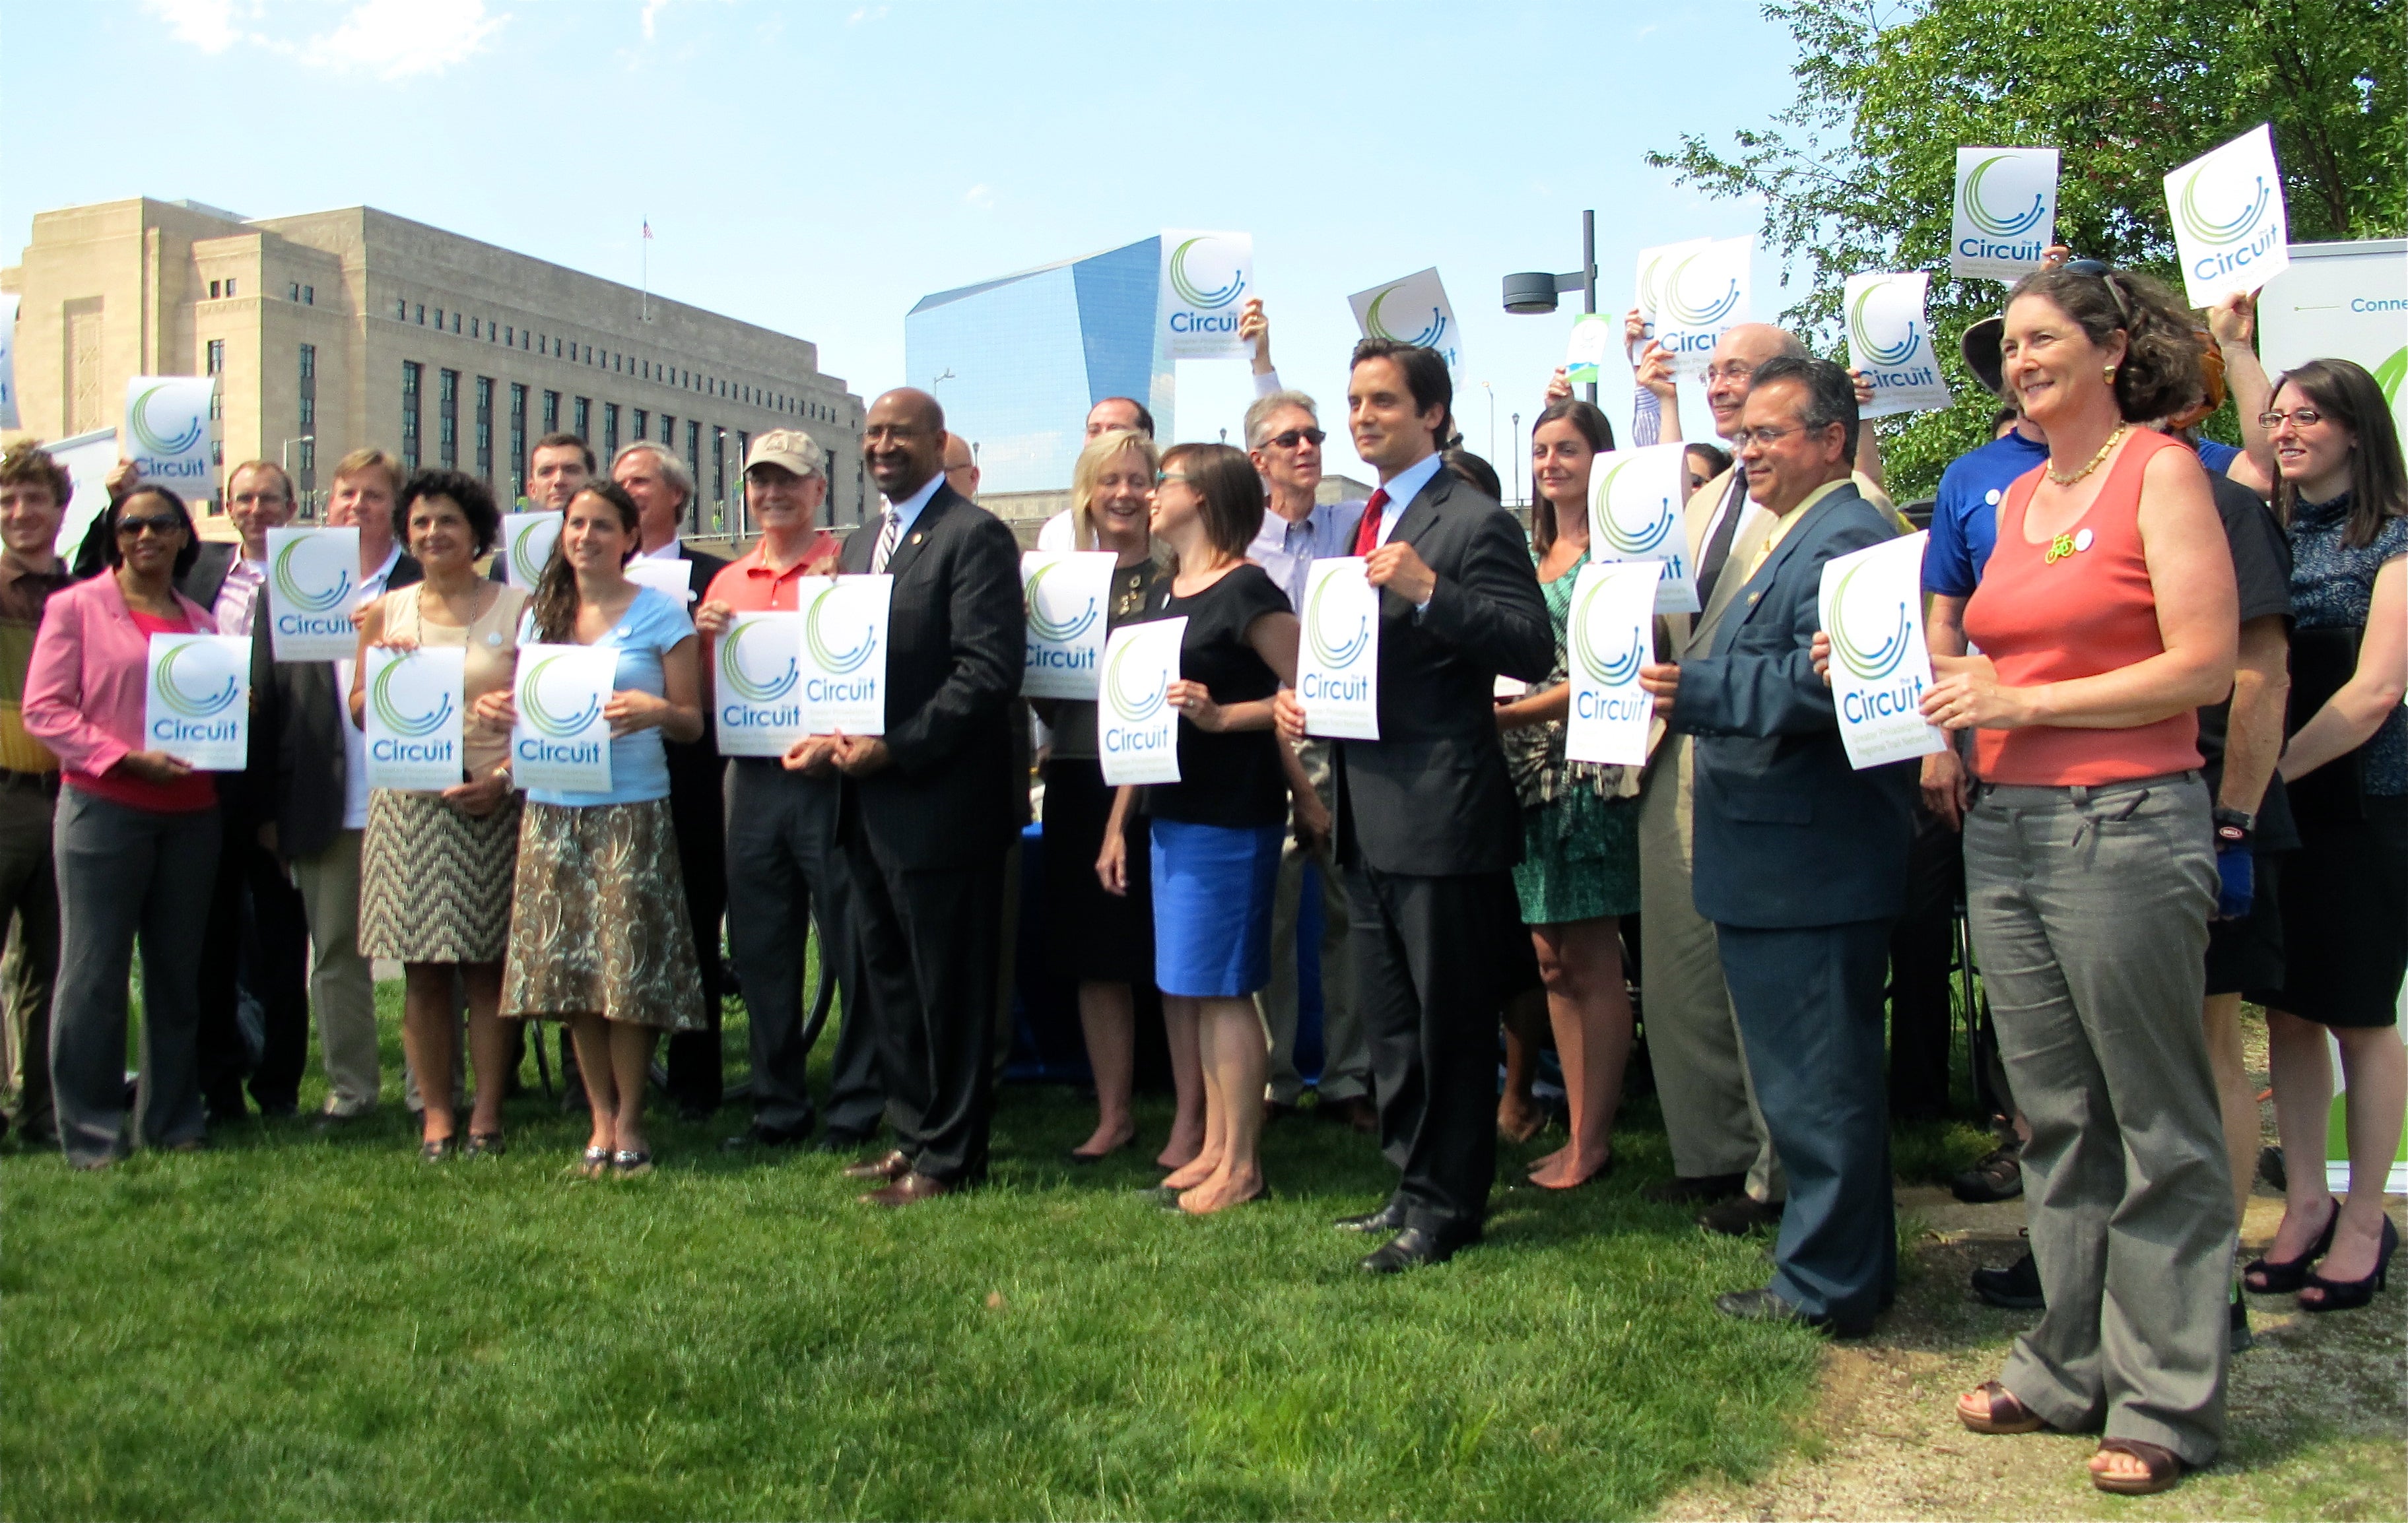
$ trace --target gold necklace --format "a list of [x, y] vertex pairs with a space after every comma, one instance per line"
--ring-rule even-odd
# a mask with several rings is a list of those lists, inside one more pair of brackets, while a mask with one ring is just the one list
[[2128, 422], [2120, 424], [2086, 464], [2071, 474], [2061, 474], [2051, 466], [2046, 473], [2048, 479], [2058, 486], [2069, 486], [2078, 482], [2097, 470], [2129, 430]]

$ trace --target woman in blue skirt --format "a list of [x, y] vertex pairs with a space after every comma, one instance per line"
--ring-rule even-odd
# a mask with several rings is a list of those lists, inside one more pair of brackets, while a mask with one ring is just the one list
[[[1268, 1034], [1252, 996], [1268, 981], [1271, 908], [1290, 800], [1310, 789], [1294, 753], [1271, 730], [1272, 697], [1294, 676], [1300, 627], [1285, 595], [1260, 567], [1243, 559], [1263, 520], [1263, 488], [1244, 452], [1221, 445], [1181, 445], [1166, 453], [1151, 508], [1152, 533], [1172, 558], [1172, 575], [1156, 582], [1147, 617], [1184, 619], [1180, 679], [1167, 692], [1182, 719], [1177, 730], [1180, 782], [1145, 789], [1152, 823], [1155, 971], [1169, 1022], [1195, 1024], [1207, 1091], [1204, 1151], [1164, 1181], [1183, 1211], [1203, 1215], [1258, 1199], [1266, 1192], [1257, 1153], [1268, 1070]], [[1137, 804], [1137, 788], [1119, 788], [1096, 869], [1108, 891], [1125, 892], [1127, 874], [1123, 825]]]

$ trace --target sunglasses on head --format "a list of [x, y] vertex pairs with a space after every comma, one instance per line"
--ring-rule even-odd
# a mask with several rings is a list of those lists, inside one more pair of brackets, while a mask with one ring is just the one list
[[2104, 284], [2120, 315], [2128, 326], [2130, 312], [2120, 285], [2110, 277], [2114, 273], [2112, 266], [2097, 259], [2079, 258], [2068, 260], [2060, 268], [2065, 271], [2099, 279]]

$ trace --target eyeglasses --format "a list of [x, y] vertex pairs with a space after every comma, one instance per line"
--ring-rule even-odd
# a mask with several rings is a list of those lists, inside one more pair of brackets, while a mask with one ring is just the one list
[[1292, 449], [1297, 447], [1300, 441], [1309, 442], [1317, 447], [1324, 443], [1327, 435], [1325, 430], [1314, 427], [1311, 428], [1290, 430], [1265, 439], [1263, 446], [1275, 446], [1283, 449]]
[[1748, 381], [1753, 378], [1756, 366], [1730, 363], [1719, 365], [1709, 364], [1702, 374], [1709, 383], [1719, 380], [1736, 383]]
[[172, 514], [153, 517], [122, 518], [117, 523], [115, 533], [119, 539], [137, 539], [147, 531], [164, 539], [181, 532], [182, 521]]
[[1756, 428], [1742, 428], [1730, 436], [1732, 444], [1742, 449], [1752, 443], [1769, 448], [1782, 438], [1806, 431], [1804, 424], [1784, 428], [1759, 427]]
[[2322, 413], [2313, 407], [2301, 406], [2287, 410], [2271, 410], [2258, 414], [2258, 422], [2269, 434], [2287, 421], [2297, 428], [2307, 428], [2315, 426], [2323, 420]]
[[1184, 474], [1177, 473], [1165, 473], [1156, 475], [1154, 483], [1158, 486], [1174, 482], [1188, 483], [1191, 478]]

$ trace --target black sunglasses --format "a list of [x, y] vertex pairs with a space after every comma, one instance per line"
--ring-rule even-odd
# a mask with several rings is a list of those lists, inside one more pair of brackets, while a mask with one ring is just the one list
[[179, 533], [182, 528], [182, 521], [173, 514], [150, 517], [134, 517], [121, 518], [115, 527], [116, 536], [122, 539], [136, 539], [147, 531], [164, 538]]
[[1267, 438], [1262, 442], [1266, 446], [1276, 446], [1283, 449], [1292, 449], [1297, 447], [1299, 441], [1308, 441], [1318, 448], [1328, 436], [1324, 430], [1315, 427], [1287, 431]]

